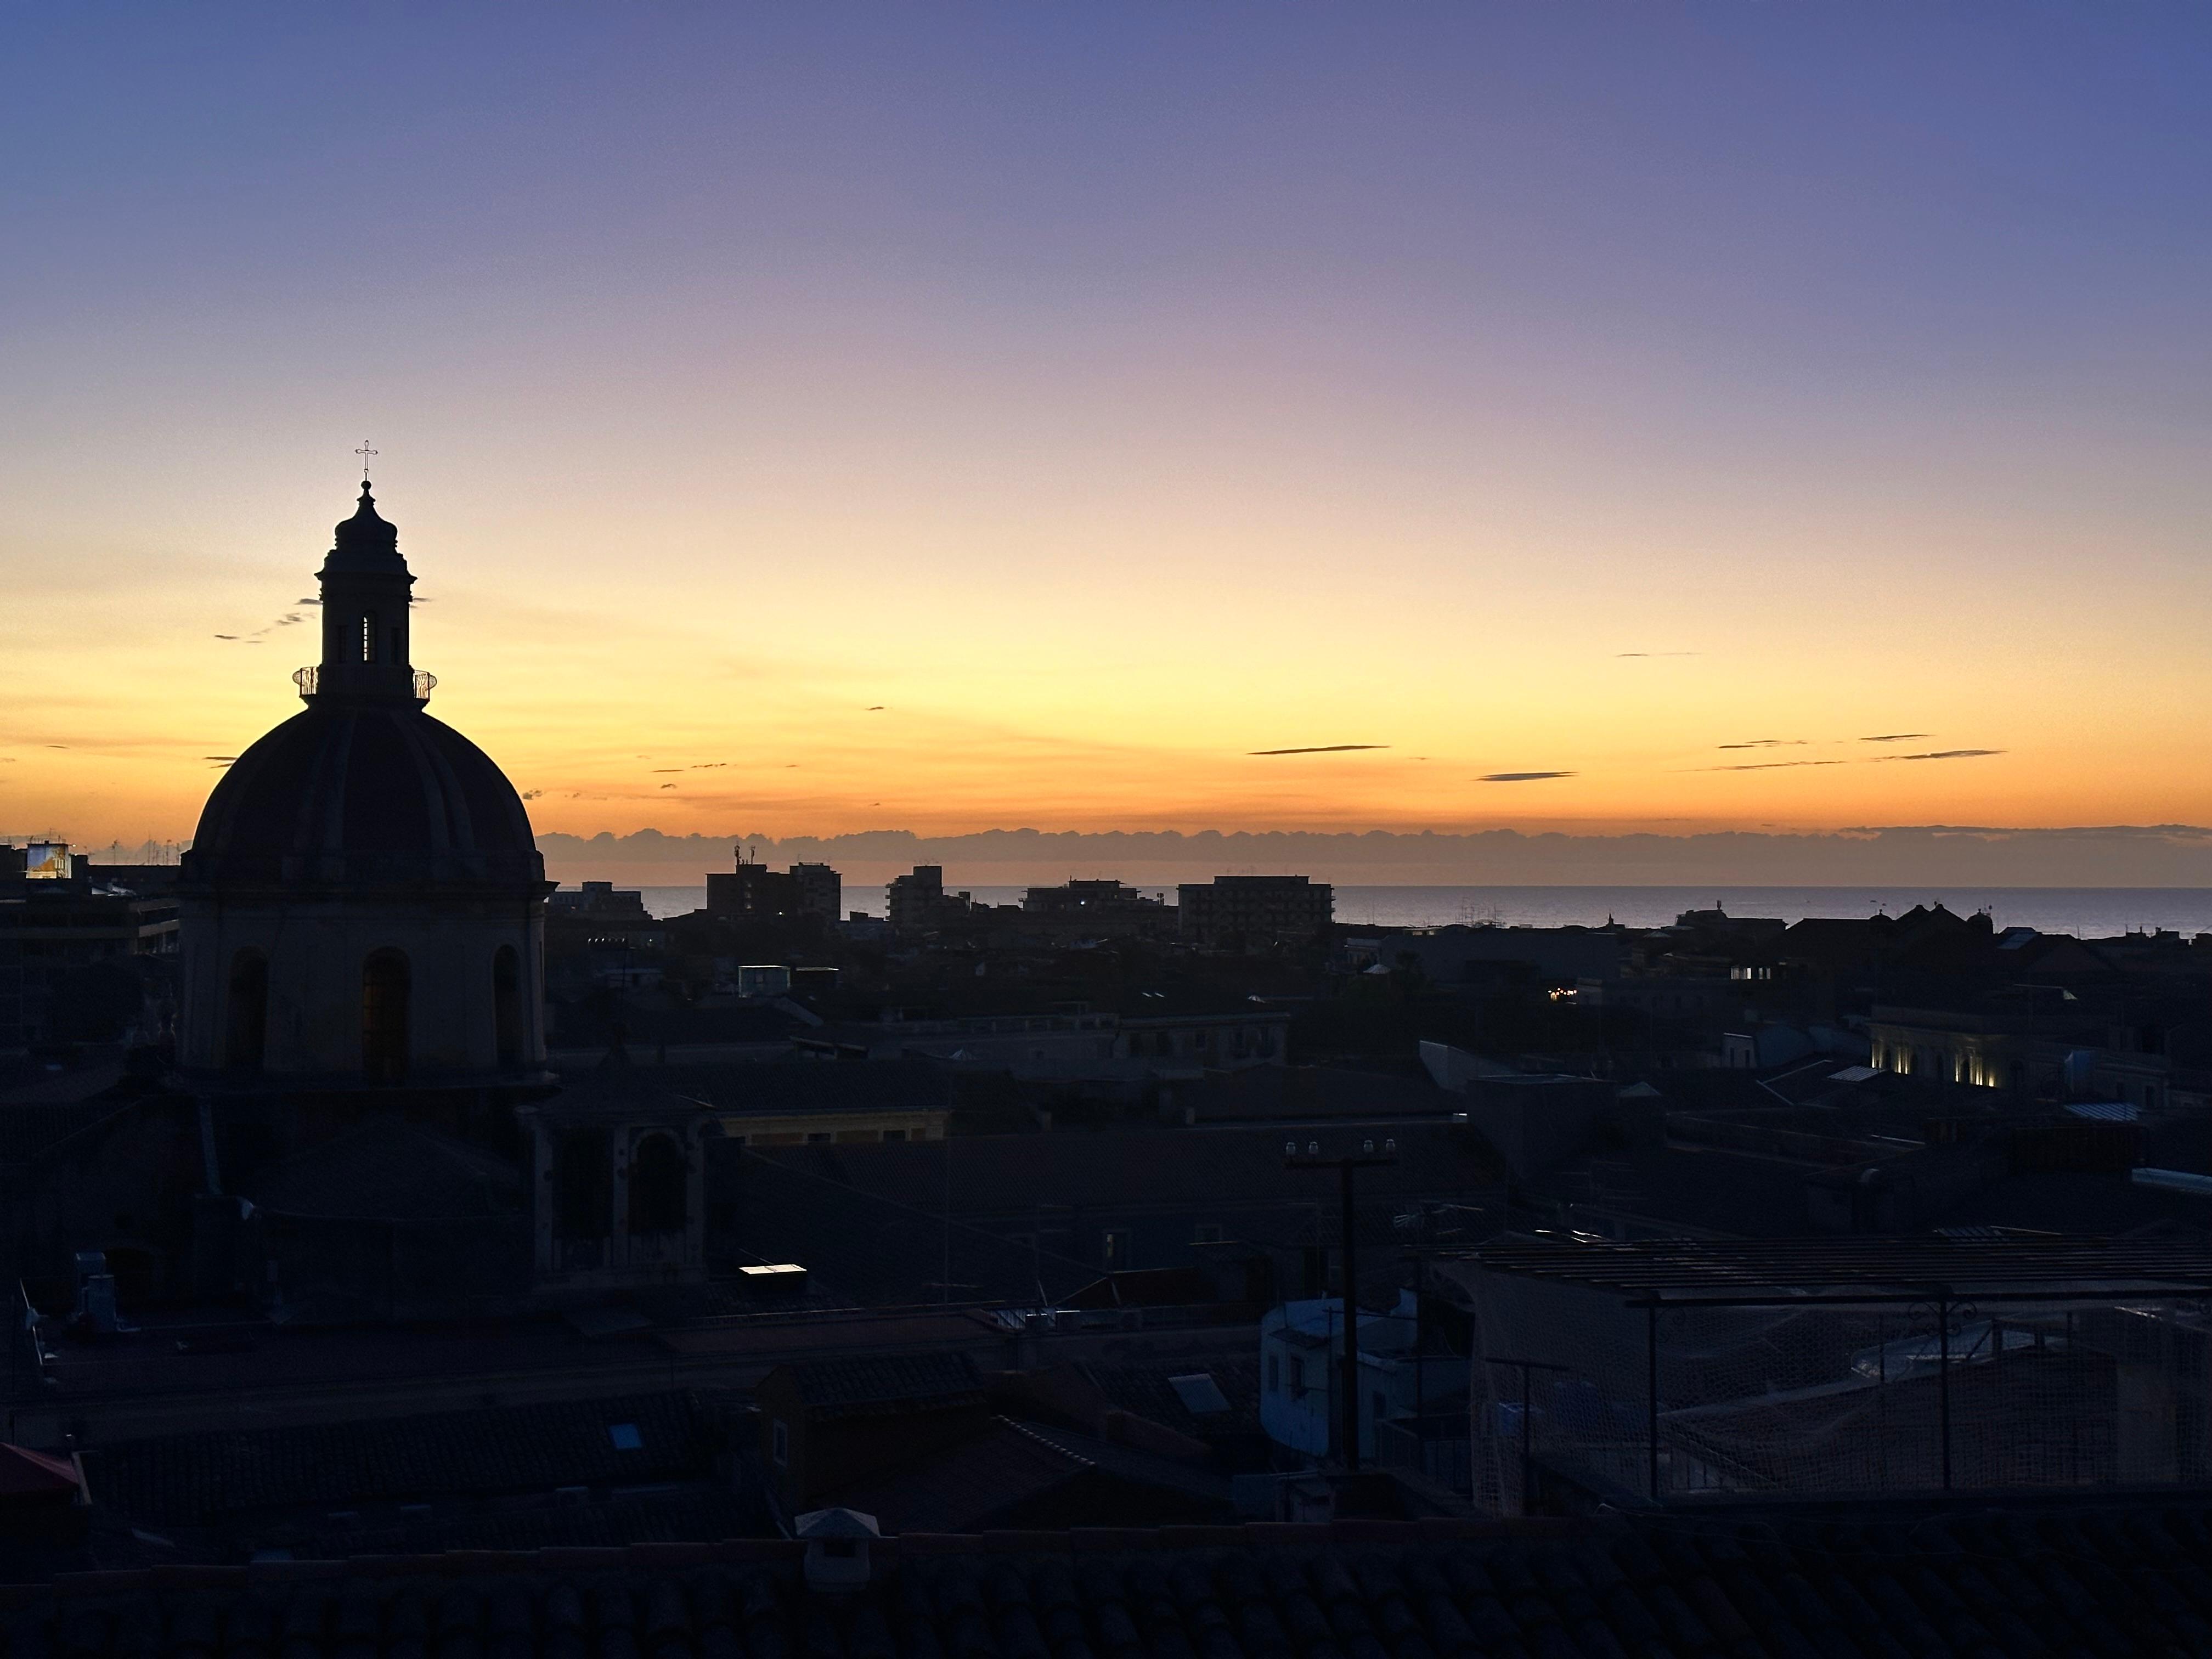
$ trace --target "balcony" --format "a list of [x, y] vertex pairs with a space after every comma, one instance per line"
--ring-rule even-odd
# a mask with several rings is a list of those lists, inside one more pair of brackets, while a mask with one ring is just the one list
[[[317, 666], [305, 666], [295, 671], [293, 679], [300, 696], [305, 700], [318, 696], [319, 672]], [[424, 671], [411, 671], [410, 691], [411, 698], [418, 703], [428, 702], [437, 682], [434, 675]]]

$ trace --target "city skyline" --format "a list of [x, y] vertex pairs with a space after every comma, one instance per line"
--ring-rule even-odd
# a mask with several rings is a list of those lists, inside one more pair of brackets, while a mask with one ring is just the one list
[[310, 581], [364, 437], [423, 598], [415, 658], [441, 678], [433, 711], [471, 733], [517, 781], [541, 833], [1224, 829], [1790, 832], [1878, 824], [2092, 825], [2212, 823], [2212, 787], [2174, 760], [2212, 741], [2202, 455], [2210, 27], [2202, 14], [1588, 7], [1379, 15], [961, 11], [917, 15], [479, 18], [63, 14], [16, 20], [10, 212], [39, 257], [3, 276], [12, 370], [0, 823], [91, 843], [185, 837], [222, 765], [291, 706], [290, 669], [313, 659]]

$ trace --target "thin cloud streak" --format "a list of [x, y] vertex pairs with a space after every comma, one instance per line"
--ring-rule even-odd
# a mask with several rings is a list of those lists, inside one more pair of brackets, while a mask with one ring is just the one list
[[1843, 760], [1808, 760], [1742, 763], [1691, 769], [1706, 772], [1749, 772], [1808, 767], [1838, 766], [1849, 763]]
[[1391, 745], [1374, 744], [1335, 744], [1275, 749], [1248, 752], [1248, 757], [1263, 757], [1379, 750], [1387, 749]]

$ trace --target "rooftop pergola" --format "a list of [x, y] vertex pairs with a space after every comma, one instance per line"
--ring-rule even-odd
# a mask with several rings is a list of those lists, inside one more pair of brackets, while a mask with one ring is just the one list
[[1501, 1244], [1467, 1252], [1458, 1259], [1481, 1270], [1616, 1293], [1640, 1304], [1696, 1306], [1908, 1301], [1969, 1297], [1984, 1301], [2212, 1293], [2212, 1241], [1981, 1233], [1972, 1237], [1849, 1237], [1761, 1241], [1657, 1240], [1627, 1243], [1546, 1241]]

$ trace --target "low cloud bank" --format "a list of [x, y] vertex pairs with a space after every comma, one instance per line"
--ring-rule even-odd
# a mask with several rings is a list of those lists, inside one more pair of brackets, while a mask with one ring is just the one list
[[669, 836], [650, 828], [626, 836], [539, 836], [550, 875], [565, 883], [599, 878], [639, 885], [690, 885], [732, 866], [732, 848], [741, 842], [771, 864], [825, 860], [856, 884], [879, 883], [918, 864], [940, 864], [953, 885], [1025, 884], [1103, 875], [1151, 885], [1233, 872], [1297, 872], [1347, 885], [1514, 884], [2212, 887], [2212, 829], [2188, 824], [2050, 829], [1926, 825], [1856, 827], [1832, 832], [1576, 835], [1497, 830], [1462, 834], [1389, 832], [1052, 832], [1012, 829], [941, 837], [885, 830], [828, 837]]

